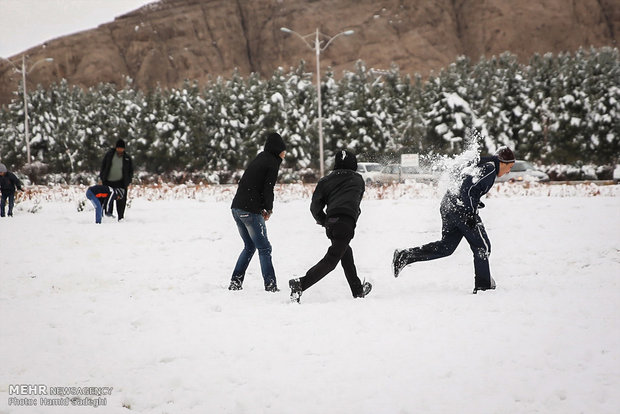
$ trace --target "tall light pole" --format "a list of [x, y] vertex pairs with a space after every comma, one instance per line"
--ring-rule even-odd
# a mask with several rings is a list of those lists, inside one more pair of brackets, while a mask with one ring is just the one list
[[[324, 177], [324, 145], [322, 125], [322, 114], [321, 91], [320, 60], [320, 53], [325, 50], [332, 42], [332, 41], [341, 36], [346, 36], [351, 35], [355, 32], [353, 30], [349, 30], [339, 33], [332, 37], [326, 35], [320, 32], [317, 27], [315, 33], [311, 33], [307, 35], [302, 35], [286, 27], [281, 27], [281, 31], [298, 36], [311, 50], [315, 51], [316, 61], [316, 75], [318, 106], [318, 119], [319, 141], [320, 171], [320, 176]], [[314, 45], [313, 45], [306, 39], [314, 35], [315, 36]], [[322, 41], [326, 41], [325, 45], [321, 46]]]
[[26, 82], [26, 78], [27, 74], [31, 72], [39, 63], [44, 62], [49, 62], [53, 61], [53, 58], [44, 58], [39, 60], [32, 65], [28, 71], [26, 69], [26, 56], [22, 54], [22, 62], [21, 69], [19, 69], [9, 60], [5, 58], [0, 58], [1, 59], [6, 61], [13, 66], [14, 70], [22, 75], [23, 100], [24, 104], [24, 126], [25, 136], [27, 151], [27, 163], [29, 167], [31, 163], [31, 153], [30, 148], [29, 129], [28, 106], [28, 99]]

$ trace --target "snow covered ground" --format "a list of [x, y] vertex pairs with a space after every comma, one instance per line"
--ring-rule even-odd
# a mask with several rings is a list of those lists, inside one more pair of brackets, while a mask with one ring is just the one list
[[[352, 299], [340, 267], [304, 294], [300, 305], [289, 303], [288, 278], [303, 275], [324, 253], [329, 243], [308, 212], [311, 187], [280, 186], [268, 229], [281, 293], [264, 293], [257, 256], [252, 261], [243, 291], [231, 292], [226, 289], [232, 268], [242, 245], [228, 208], [234, 187], [135, 189], [124, 223], [109, 220], [95, 226], [92, 207], [77, 211], [85, 188], [38, 189], [17, 206], [14, 219], [0, 218], [0, 413], [370, 413], [579, 413], [616, 414], [620, 408], [620, 186], [495, 186], [481, 214], [493, 244], [491, 269], [499, 289], [474, 295], [472, 255], [464, 242], [450, 258], [409, 266], [397, 280], [389, 273], [393, 248], [415, 246], [440, 237], [439, 191], [431, 187], [410, 185], [368, 190], [353, 246], [360, 276], [373, 283], [374, 289], [366, 299]], [[50, 393], [51, 387], [113, 387], [100, 406], [40, 407], [40, 400], [64, 402]], [[45, 385], [48, 395], [16, 395], [15, 384]], [[93, 405], [97, 395], [69, 395], [77, 402]], [[37, 407], [14, 405], [35, 399]]]

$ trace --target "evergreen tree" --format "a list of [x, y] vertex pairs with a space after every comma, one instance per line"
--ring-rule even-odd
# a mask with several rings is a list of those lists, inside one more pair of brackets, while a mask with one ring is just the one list
[[[395, 65], [388, 71], [368, 70], [362, 61], [338, 80], [329, 69], [321, 81], [323, 124], [326, 159], [330, 159], [336, 149], [346, 147], [356, 151], [361, 159], [383, 161], [404, 152], [427, 154], [461, 152], [467, 127], [473, 127], [483, 132], [485, 149], [490, 152], [503, 143], [512, 146], [521, 158], [549, 163], [592, 162], [602, 164], [617, 162], [620, 130], [620, 70], [618, 49], [600, 48], [556, 55], [534, 55], [528, 65], [522, 65], [509, 53], [472, 63], [464, 57], [424, 82], [418, 74], [412, 79], [403, 77]], [[279, 68], [266, 80], [253, 73], [245, 79], [236, 70], [228, 80], [217, 78], [200, 89], [197, 84], [186, 81], [181, 88], [168, 90], [157, 88], [145, 94], [135, 90], [132, 80], [127, 78], [121, 90], [109, 83], [83, 90], [65, 82], [31, 90], [28, 95], [31, 152], [34, 160], [48, 164], [53, 173], [98, 172], [103, 154], [120, 138], [125, 140], [138, 168], [161, 173], [176, 170], [234, 171], [240, 169], [263, 148], [265, 131], [276, 130], [284, 136], [288, 147], [287, 164], [293, 169], [318, 168], [319, 137], [316, 87], [303, 62], [286, 73]], [[13, 100], [0, 111], [0, 160], [15, 169], [26, 165], [26, 147], [23, 99], [18, 89]]]
[[282, 76], [283, 87], [282, 92], [284, 98], [285, 108], [283, 115], [285, 117], [281, 132], [287, 144], [287, 165], [299, 168], [308, 168], [313, 162], [312, 152], [315, 147], [312, 137], [312, 115], [316, 100], [315, 90], [312, 86], [312, 79], [310, 73], [305, 72], [305, 64], [303, 60], [297, 68], [292, 68], [288, 74]]
[[588, 52], [579, 51], [581, 69], [583, 73], [581, 87], [583, 94], [587, 99], [587, 110], [582, 113], [586, 129], [585, 136], [588, 158], [599, 165], [617, 163], [620, 152], [620, 87], [618, 82], [620, 75], [619, 55], [617, 49], [603, 48], [599, 50], [592, 49]]
[[470, 104], [467, 100], [468, 90], [465, 82], [471, 72], [469, 60], [463, 57], [458, 59], [456, 63], [441, 71], [438, 76], [428, 82], [425, 88], [423, 98], [426, 102], [424, 117], [428, 135], [431, 142], [431, 150], [435, 152], [453, 154], [462, 152], [464, 147], [464, 140], [467, 128], [473, 125], [477, 118]]

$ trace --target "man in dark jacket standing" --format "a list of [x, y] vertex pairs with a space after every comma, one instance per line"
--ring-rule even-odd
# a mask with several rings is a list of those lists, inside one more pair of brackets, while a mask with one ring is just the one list
[[366, 282], [362, 283], [357, 274], [350, 242], [353, 239], [357, 220], [361, 212], [360, 205], [365, 189], [364, 179], [357, 172], [357, 161], [354, 154], [345, 150], [337, 151], [335, 159], [335, 168], [330, 174], [319, 181], [313, 194], [310, 210], [317, 223], [324, 227], [331, 244], [325, 256], [316, 265], [309, 269], [304, 277], [290, 280], [289, 285], [291, 289], [291, 300], [299, 303], [302, 293], [320, 280], [334, 269], [340, 261], [351, 290], [353, 297], [365, 297], [372, 289], [371, 283]]
[[274, 195], [273, 191], [277, 178], [280, 165], [285, 156], [286, 147], [282, 138], [278, 133], [272, 132], [267, 135], [266, 143], [263, 150], [248, 166], [239, 182], [237, 191], [231, 206], [232, 214], [245, 247], [239, 256], [232, 274], [229, 290], [241, 290], [247, 268], [256, 250], [258, 249], [261, 268], [265, 290], [271, 292], [278, 292], [276, 277], [271, 258], [272, 248], [267, 236], [267, 231], [265, 221], [269, 219], [273, 211]]
[[1, 192], [0, 205], [0, 217], [5, 217], [5, 210], [7, 199], [8, 201], [8, 216], [12, 218], [16, 189], [22, 191], [21, 183], [15, 175], [7, 169], [5, 165], [0, 163], [0, 188]]
[[[128, 189], [133, 177], [133, 163], [131, 158], [125, 151], [125, 140], [119, 139], [116, 143], [115, 148], [109, 150], [105, 155], [103, 159], [100, 174], [100, 178], [103, 184], [116, 190], [119, 189], [123, 191], [117, 191], [118, 194], [124, 194], [121, 198], [116, 198], [116, 207], [119, 221], [123, 220], [125, 211], [128, 193]], [[112, 216], [114, 204], [112, 199], [107, 205], [106, 216]]]
[[464, 236], [468, 242], [474, 257], [475, 281], [474, 293], [480, 290], [495, 289], [495, 280], [491, 277], [488, 259], [491, 252], [491, 245], [483, 224], [477, 211], [485, 205], [479, 199], [488, 192], [494, 183], [496, 177], [500, 177], [509, 172], [515, 162], [514, 153], [507, 147], [501, 147], [496, 151], [495, 156], [483, 159], [474, 167], [464, 173], [460, 186], [454, 191], [448, 190], [442, 200], [440, 209], [442, 220], [442, 239], [422, 246], [403, 250], [395, 250], [392, 263], [395, 278], [409, 264], [419, 261], [427, 261], [452, 255]]

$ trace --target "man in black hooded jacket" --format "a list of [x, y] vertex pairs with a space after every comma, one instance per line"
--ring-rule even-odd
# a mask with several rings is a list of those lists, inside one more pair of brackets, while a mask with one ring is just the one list
[[367, 282], [362, 283], [358, 277], [351, 248], [349, 244], [353, 238], [357, 220], [361, 212], [360, 205], [365, 189], [364, 179], [357, 173], [357, 161], [354, 154], [344, 149], [336, 153], [334, 170], [327, 176], [319, 180], [313, 194], [310, 210], [317, 223], [325, 228], [327, 236], [332, 243], [324, 257], [316, 265], [309, 269], [304, 277], [290, 280], [288, 285], [291, 289], [291, 300], [299, 302], [302, 293], [320, 280], [334, 269], [340, 261], [351, 290], [353, 297], [364, 297], [371, 291], [372, 285]]
[[278, 133], [272, 132], [267, 135], [266, 143], [263, 150], [248, 166], [239, 182], [237, 191], [231, 206], [233, 217], [237, 225], [240, 235], [244, 242], [244, 248], [239, 256], [232, 274], [229, 290], [241, 290], [247, 268], [256, 250], [258, 249], [262, 275], [264, 280], [265, 291], [278, 292], [275, 273], [272, 263], [271, 253], [272, 248], [267, 236], [267, 231], [265, 221], [269, 219], [273, 211], [274, 195], [273, 191], [277, 178], [280, 165], [285, 156], [286, 145]]
[[488, 258], [491, 252], [491, 244], [477, 210], [485, 206], [479, 199], [488, 192], [494, 183], [496, 177], [500, 177], [510, 171], [515, 162], [514, 153], [507, 147], [500, 147], [492, 157], [483, 158], [475, 167], [463, 174], [463, 178], [457, 191], [447, 191], [442, 200], [440, 210], [442, 221], [442, 236], [441, 240], [413, 248], [401, 250], [395, 250], [392, 264], [395, 278], [408, 265], [415, 262], [433, 260], [451, 255], [456, 249], [463, 237], [468, 241], [474, 257], [475, 285], [473, 293], [496, 288], [495, 280], [491, 277]]

